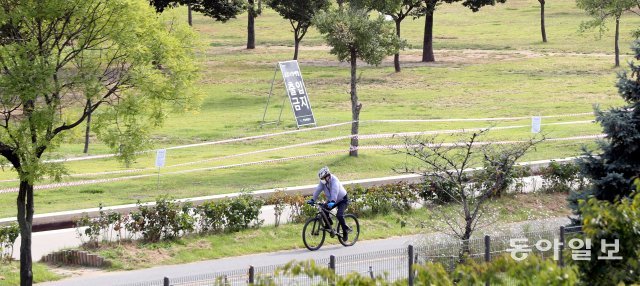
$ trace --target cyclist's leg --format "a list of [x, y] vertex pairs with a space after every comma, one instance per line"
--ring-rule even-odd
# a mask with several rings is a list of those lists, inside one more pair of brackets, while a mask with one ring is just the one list
[[349, 203], [348, 199], [345, 195], [345, 197], [341, 202], [337, 204], [337, 208], [338, 208], [336, 216], [341, 226], [344, 233], [348, 232], [348, 228], [344, 219], [344, 213]]
[[325, 227], [327, 228], [331, 228], [332, 223], [333, 223], [330, 215], [329, 212], [328, 208], [325, 206], [326, 207], [322, 207], [322, 211], [324, 215], [324, 216], [328, 221], [329, 225]]

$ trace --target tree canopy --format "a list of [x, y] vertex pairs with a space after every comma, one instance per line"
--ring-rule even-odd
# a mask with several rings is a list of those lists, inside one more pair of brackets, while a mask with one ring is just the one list
[[424, 4], [417, 10], [417, 16], [425, 16], [425, 24], [423, 42], [423, 51], [422, 62], [432, 62], [436, 60], [433, 51], [433, 37], [434, 15], [437, 7], [443, 3], [449, 3], [449, 4], [462, 1], [462, 5], [470, 9], [474, 12], [477, 12], [481, 8], [488, 5], [494, 5], [497, 3], [505, 3], [507, 0], [435, 0], [423, 0]]
[[[628, 12], [639, 13], [634, 11], [635, 8], [640, 8], [640, 0], [577, 0], [577, 6], [585, 11], [592, 19], [581, 24], [581, 30], [596, 28], [598, 28], [601, 36], [606, 29], [606, 21], [609, 19], [614, 19], [615, 23], [615, 65], [617, 68], [620, 64], [619, 57], [619, 36], [620, 20], [624, 12]], [[634, 33], [638, 34], [640, 30], [638, 30]]]
[[[401, 35], [401, 23], [406, 17], [411, 15], [415, 16], [419, 15], [416, 13], [423, 4], [423, 0], [368, 0], [365, 5], [385, 15], [391, 16], [395, 23], [396, 29], [396, 34], [399, 38]], [[401, 69], [399, 57], [399, 53], [394, 54], [394, 67], [396, 72], [400, 72]]]
[[295, 46], [293, 59], [296, 60], [298, 57], [299, 43], [305, 35], [308, 29], [312, 24], [312, 19], [319, 11], [327, 9], [330, 5], [330, 0], [311, 0], [307, 1], [289, 0], [269, 0], [268, 5], [277, 12], [285, 19], [289, 20], [294, 33], [294, 42]]
[[119, 153], [119, 158], [129, 163], [137, 150], [145, 146], [151, 127], [159, 125], [167, 113], [188, 108], [194, 104], [196, 99], [190, 91], [197, 70], [191, 48], [194, 43], [194, 35], [189, 28], [175, 23], [170, 28], [164, 25], [144, 0], [30, 0], [1, 5], [0, 13], [0, 155], [6, 159], [18, 174], [20, 185], [17, 201], [17, 217], [21, 233], [21, 285], [32, 285], [31, 258], [31, 228], [34, 211], [33, 184], [46, 175], [60, 177], [64, 172], [62, 167], [42, 160], [44, 154], [56, 148], [65, 132], [77, 127], [92, 113], [96, 119], [96, 130], [100, 139]]
[[163, 12], [166, 8], [181, 5], [189, 5], [193, 11], [199, 12], [218, 21], [225, 21], [234, 18], [244, 10], [246, 5], [245, 1], [241, 0], [149, 0], [150, 5], [154, 7], [158, 13]]

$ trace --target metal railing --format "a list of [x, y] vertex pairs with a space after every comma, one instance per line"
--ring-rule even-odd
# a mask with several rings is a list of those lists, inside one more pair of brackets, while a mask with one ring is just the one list
[[[408, 285], [413, 285], [415, 274], [411, 266], [415, 264], [424, 264], [428, 262], [440, 263], [449, 271], [453, 271], [462, 260], [464, 252], [465, 259], [472, 259], [478, 262], [488, 262], [494, 257], [507, 253], [512, 239], [521, 239], [525, 238], [531, 241], [549, 240], [561, 242], [559, 257], [554, 257], [554, 247], [546, 251], [540, 251], [535, 248], [531, 252], [544, 259], [555, 258], [560, 266], [564, 265], [563, 257], [564, 247], [567, 240], [580, 234], [583, 230], [579, 227], [562, 227], [558, 230], [547, 230], [509, 235], [486, 236], [482, 238], [476, 238], [464, 241], [456, 241], [405, 247], [401, 248], [357, 254], [316, 259], [315, 264], [321, 267], [327, 267], [340, 276], [355, 273], [373, 278], [377, 276], [382, 276], [388, 281], [396, 281], [405, 280]], [[329, 285], [334, 284], [319, 276], [311, 277], [303, 274], [296, 275], [277, 273], [285, 264], [254, 267], [250, 266], [242, 269], [179, 277], [167, 277], [152, 281], [124, 284], [119, 286], [190, 286], [219, 285], [224, 286], [251, 285], [259, 281], [270, 281], [277, 285]], [[509, 285], [515, 285], [515, 281], [510, 284], [508, 277], [505, 281]]]

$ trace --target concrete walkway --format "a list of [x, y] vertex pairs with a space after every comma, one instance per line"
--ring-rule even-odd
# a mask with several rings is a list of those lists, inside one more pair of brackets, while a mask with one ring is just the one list
[[[175, 278], [213, 273], [223, 271], [248, 269], [249, 265], [255, 267], [280, 265], [295, 260], [326, 260], [331, 255], [336, 256], [336, 261], [341, 261], [342, 256], [363, 255], [378, 251], [402, 249], [410, 245], [418, 246], [450, 241], [452, 238], [440, 233], [427, 234], [398, 237], [376, 240], [360, 241], [351, 247], [344, 247], [339, 244], [325, 245], [317, 251], [310, 251], [303, 249], [249, 255], [198, 262], [179, 265], [163, 266], [140, 270], [119, 272], [97, 272], [82, 276], [59, 281], [36, 284], [44, 286], [82, 286], [86, 285], [97, 286], [110, 286], [134, 283], [138, 282], [161, 281], [164, 277]], [[571, 221], [564, 217], [553, 218], [507, 224], [492, 227], [491, 232], [487, 232], [480, 230], [475, 231], [477, 235], [509, 235], [539, 231], [558, 230], [560, 226], [567, 224]], [[387, 270], [383, 267], [394, 267], [398, 265], [388, 265], [384, 259], [376, 259], [379, 264], [374, 269], [377, 275]], [[337, 243], [336, 239], [327, 237], [327, 242]]]
[[[164, 277], [174, 278], [188, 276], [212, 273], [216, 272], [243, 269], [248, 269], [250, 265], [257, 267], [284, 264], [292, 260], [327, 259], [330, 255], [342, 256], [368, 253], [374, 251], [402, 248], [420, 241], [420, 236], [408, 236], [379, 240], [363, 241], [357, 242], [353, 247], [344, 247], [340, 244], [334, 245], [325, 245], [320, 249], [314, 252], [302, 249], [250, 255], [177, 265], [163, 266], [146, 269], [124, 272], [96, 273], [55, 282], [41, 283], [36, 285], [49, 286], [112, 286], [122, 284], [151, 281], [160, 281]], [[338, 242], [335, 238], [326, 237], [328, 242]]]

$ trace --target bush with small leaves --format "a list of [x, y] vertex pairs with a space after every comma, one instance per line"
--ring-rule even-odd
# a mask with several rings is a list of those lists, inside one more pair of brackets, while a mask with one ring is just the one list
[[303, 222], [307, 217], [305, 214], [305, 207], [310, 206], [306, 202], [307, 199], [299, 193], [294, 194], [290, 194], [285, 197], [285, 203], [290, 207], [291, 211], [289, 218], [289, 222], [299, 223]]
[[268, 205], [273, 205], [274, 209], [274, 226], [277, 227], [281, 224], [280, 223], [282, 216], [287, 204], [287, 197], [288, 195], [282, 190], [277, 190], [264, 202]]
[[[95, 248], [98, 247], [101, 241], [119, 241], [124, 238], [122, 236], [122, 231], [128, 217], [113, 211], [104, 211], [101, 203], [99, 206], [99, 216], [93, 218], [86, 214], [79, 218], [75, 223], [77, 235], [83, 243], [85, 247]], [[87, 240], [83, 241], [86, 235]], [[80, 229], [84, 227], [84, 231]]]
[[559, 192], [568, 193], [573, 190], [580, 191], [585, 188], [585, 181], [580, 172], [580, 168], [577, 164], [571, 163], [560, 163], [552, 161], [548, 166], [540, 170], [541, 176], [543, 180], [542, 191], [552, 193]]
[[20, 233], [18, 223], [13, 223], [6, 226], [0, 226], [0, 262], [7, 261], [11, 261], [13, 256], [15, 242], [18, 237]]
[[228, 200], [221, 200], [219, 201], [211, 201], [204, 203], [197, 207], [197, 211], [199, 215], [199, 226], [200, 232], [205, 233], [219, 233], [223, 231], [227, 223], [226, 219], [226, 213], [228, 209]]
[[131, 219], [128, 221], [126, 226], [127, 230], [133, 233], [141, 233], [144, 240], [148, 242], [157, 242], [163, 239], [175, 239], [185, 234], [192, 232], [195, 228], [195, 224], [194, 213], [190, 204], [181, 205], [177, 202], [164, 197], [157, 199], [155, 206], [146, 206], [138, 203], [138, 211], [135, 211], [130, 214]]
[[264, 222], [258, 218], [264, 203], [262, 199], [254, 197], [248, 193], [244, 193], [239, 196], [231, 199], [228, 202], [228, 210], [226, 216], [227, 225], [225, 226], [228, 231], [236, 231], [249, 228], [249, 226], [258, 227]]
[[[600, 201], [595, 198], [581, 204], [580, 210], [582, 214], [583, 229], [585, 236], [591, 240], [591, 256], [589, 261], [573, 261], [580, 269], [583, 281], [589, 281], [596, 285], [610, 285], [631, 284], [640, 282], [640, 233], [640, 194], [637, 192], [629, 198], [623, 199], [613, 204], [606, 201]], [[620, 259], [602, 259], [599, 257], [607, 257], [610, 253]], [[618, 247], [616, 253], [614, 247]]]

